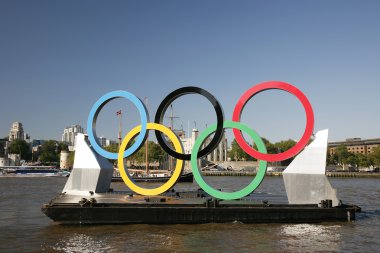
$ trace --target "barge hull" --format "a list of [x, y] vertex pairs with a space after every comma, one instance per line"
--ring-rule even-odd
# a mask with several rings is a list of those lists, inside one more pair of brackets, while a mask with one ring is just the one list
[[226, 223], [231, 222], [254, 223], [314, 223], [330, 221], [349, 221], [355, 219], [355, 207], [342, 207], [326, 208], [290, 205], [277, 207], [258, 206], [240, 207], [228, 207], [224, 206], [216, 207], [188, 206], [178, 206], [166, 204], [163, 206], [143, 206], [135, 205], [99, 206], [83, 207], [79, 205], [44, 205], [41, 210], [53, 220], [62, 224], [188, 224], [211, 223]]

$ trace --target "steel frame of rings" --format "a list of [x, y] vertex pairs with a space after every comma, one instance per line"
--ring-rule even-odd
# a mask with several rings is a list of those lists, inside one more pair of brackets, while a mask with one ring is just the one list
[[[174, 186], [178, 180], [183, 170], [184, 160], [190, 160], [191, 165], [194, 177], [200, 187], [212, 196], [221, 199], [239, 199], [249, 194], [259, 186], [265, 175], [267, 162], [285, 160], [297, 154], [308, 142], [312, 134], [314, 125], [314, 114], [310, 103], [307, 98], [299, 89], [285, 82], [273, 81], [258, 84], [246, 91], [239, 100], [234, 109], [232, 121], [224, 121], [224, 117], [222, 108], [216, 98], [207, 91], [201, 88], [189, 86], [178, 89], [172, 92], [162, 101], [157, 110], [155, 117], [155, 123], [149, 123], [149, 115], [145, 106], [141, 100], [131, 93], [124, 91], [113, 91], [106, 94], [96, 101], [91, 110], [87, 122], [87, 131], [91, 145], [96, 152], [102, 156], [109, 159], [117, 159], [121, 176], [126, 185], [136, 193], [144, 195], [158, 195], [168, 190]], [[279, 154], [267, 154], [266, 148], [260, 136], [252, 129], [246, 125], [240, 122], [241, 113], [248, 101], [255, 95], [263, 91], [272, 89], [278, 89], [286, 91], [297, 97], [300, 101], [305, 109], [307, 122], [304, 133], [300, 141], [290, 149]], [[242, 149], [251, 156], [259, 160], [259, 169], [256, 176], [248, 186], [236, 192], [222, 192], [215, 189], [208, 185], [203, 179], [197, 167], [197, 159], [206, 155], [216, 148], [223, 136], [224, 128], [232, 128], [237, 142]], [[196, 140], [191, 154], [184, 154], [182, 144], [174, 132], [167, 127], [160, 124], [167, 108], [175, 99], [181, 96], [193, 93], [199, 94], [206, 97], [213, 105], [217, 115], [217, 123], [212, 125], [202, 132]], [[147, 137], [147, 130], [155, 130], [157, 140], [161, 147], [170, 155], [178, 159], [173, 175], [168, 181], [161, 186], [153, 189], [148, 189], [137, 186], [129, 174], [125, 171], [123, 159], [135, 153], [142, 145]], [[125, 98], [131, 101], [137, 108], [140, 114], [141, 125], [134, 128], [124, 137], [118, 153], [112, 153], [105, 150], [98, 144], [96, 133], [96, 122], [99, 112], [108, 102], [117, 98]], [[247, 144], [242, 135], [241, 131], [245, 132], [251, 137], [258, 148], [258, 152]], [[215, 131], [213, 139], [205, 148], [199, 151], [201, 146], [207, 137], [211, 135]], [[167, 135], [173, 143], [175, 150], [172, 150], [162, 136], [161, 132]], [[126, 150], [125, 149], [130, 141], [136, 137], [138, 135], [134, 144]]]
[[245, 92], [239, 100], [235, 107], [233, 114], [232, 120], [240, 123], [240, 119], [242, 111], [247, 102], [254, 96], [263, 91], [273, 89], [277, 89], [286, 91], [292, 94], [298, 98], [302, 104], [305, 110], [307, 120], [305, 129], [302, 138], [291, 148], [281, 153], [277, 154], [264, 154], [259, 152], [255, 150], [247, 144], [242, 135], [241, 131], [234, 129], [233, 130], [234, 135], [237, 142], [242, 149], [251, 156], [261, 160], [265, 160], [269, 162], [280, 161], [285, 160], [297, 154], [306, 146], [312, 135], [314, 126], [314, 115], [311, 104], [305, 95], [297, 88], [287, 83], [278, 81], [269, 81], [254, 86]]
[[135, 105], [138, 110], [140, 114], [141, 126], [141, 132], [137, 138], [135, 143], [124, 152], [124, 157], [128, 157], [137, 151], [145, 141], [147, 134], [146, 126], [149, 121], [149, 116], [146, 108], [144, 104], [138, 97], [133, 94], [126, 91], [119, 90], [107, 93], [97, 100], [91, 109], [88, 117], [87, 124], [87, 131], [90, 143], [96, 152], [102, 156], [109, 159], [118, 159], [118, 154], [110, 152], [105, 150], [99, 145], [98, 140], [96, 133], [96, 123], [98, 115], [101, 109], [109, 102], [114, 99], [119, 98], [125, 98], [131, 101]]
[[[242, 189], [238, 191], [234, 192], [222, 192], [213, 188], [206, 183], [202, 177], [201, 173], [199, 171], [197, 163], [197, 156], [195, 155], [201, 146], [208, 136], [212, 134], [216, 129], [216, 125], [214, 124], [209, 127], [200, 134], [196, 140], [193, 149], [191, 156], [191, 167], [193, 172], [194, 178], [201, 188], [213, 197], [226, 200], [239, 199], [249, 194], [255, 190], [261, 183], [266, 173], [267, 166], [267, 162], [262, 160], [259, 161], [259, 169], [256, 175], [253, 180], [249, 185]], [[243, 131], [247, 133], [254, 141], [258, 148], [262, 153], [266, 153], [266, 148], [264, 143], [258, 134], [252, 129], [242, 123], [226, 120], [223, 125], [223, 128], [229, 128], [238, 129]]]
[[[135, 184], [133, 180], [128, 173], [126, 173], [124, 166], [124, 160], [123, 151], [131, 140], [141, 131], [142, 127], [143, 126], [139, 125], [131, 130], [125, 137], [122, 142], [119, 150], [118, 157], [118, 165], [121, 177], [125, 183], [130, 189], [139, 194], [144, 195], [152, 196], [153, 195], [158, 195], [165, 192], [174, 186], [177, 182], [179, 178], [182, 173], [184, 162], [178, 159], [175, 169], [171, 178], [165, 183], [159, 187], [153, 189], [143, 188]], [[156, 130], [166, 134], [173, 143], [175, 150], [180, 153], [183, 153], [183, 148], [181, 142], [174, 132], [167, 127], [160, 124], [152, 123], [147, 123], [146, 128], [149, 130]]]
[[[211, 141], [207, 146], [200, 150], [198, 154], [198, 158], [202, 157], [208, 154], [217, 147], [223, 136], [223, 127], [224, 115], [223, 110], [220, 104], [216, 98], [212, 94], [205, 90], [199, 87], [187, 86], [188, 87], [183, 87], [173, 91], [167, 96], [164, 99], [159, 106], [156, 113], [155, 118], [155, 123], [161, 124], [163, 122], [163, 118], [167, 108], [174, 100], [184, 95], [189, 94], [199, 94], [203, 96], [208, 99], [213, 106], [215, 110], [217, 117], [217, 127], [216, 132]], [[156, 137], [159, 144], [167, 153], [173, 157], [183, 160], [191, 160], [191, 154], [181, 154], [174, 151], [168, 146], [168, 144], [159, 131], [155, 131]]]

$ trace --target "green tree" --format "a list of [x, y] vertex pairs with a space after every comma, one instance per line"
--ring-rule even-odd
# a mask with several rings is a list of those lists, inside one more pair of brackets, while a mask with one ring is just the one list
[[49, 141], [44, 142], [42, 146], [40, 157], [39, 157], [41, 162], [48, 163], [57, 163], [59, 160], [59, 155], [57, 154], [58, 150], [58, 146], [57, 142], [53, 140], [49, 140]]
[[371, 158], [369, 157], [371, 156], [367, 156], [363, 154], [361, 154], [360, 153], [356, 155], [357, 159], [357, 162], [358, 166], [363, 167], [368, 167], [374, 164], [373, 163], [373, 162]]
[[296, 144], [296, 141], [292, 140], [293, 139], [289, 139], [287, 140], [278, 142], [274, 144], [274, 147], [277, 149], [278, 153], [283, 152], [290, 149], [291, 148]]
[[[257, 159], [253, 157], [252, 157], [244, 151], [236, 141], [237, 140], [233, 140], [231, 144], [231, 149], [228, 154], [228, 157], [232, 160], [248, 160], [246, 161], [252, 160], [256, 161]], [[278, 153], [278, 148], [276, 148], [274, 144], [271, 143], [268, 139], [264, 138], [262, 138], [268, 154], [273, 154]], [[253, 145], [254, 146], [250, 145], [254, 148], [252, 149], [258, 150], [257, 146], [254, 142]]]
[[[262, 138], [263, 141], [266, 147], [268, 155], [269, 154], [274, 154], [278, 153], [278, 151], [275, 145], [265, 138]], [[254, 148], [257, 150], [256, 144], [254, 144]]]
[[342, 165], [343, 169], [345, 169], [345, 165], [349, 164], [348, 163], [348, 158], [350, 157], [350, 153], [348, 151], [346, 146], [342, 145], [341, 145], [336, 148], [336, 155], [338, 164]]
[[68, 151], [68, 145], [65, 143], [62, 142], [58, 143], [57, 149], [57, 153], [60, 154], [62, 150], [63, 151]]
[[149, 157], [148, 155], [149, 162], [161, 161], [160, 160], [166, 153], [160, 146], [159, 144], [152, 142], [154, 141], [149, 141], [148, 146], [148, 151]]
[[[289, 139], [287, 140], [278, 142], [274, 144], [274, 148], [276, 149], [276, 153], [281, 153], [288, 150], [293, 147], [296, 143], [297, 142], [291, 139]], [[292, 157], [286, 160], [282, 161], [281, 160], [281, 165], [284, 166], [285, 166], [289, 165], [294, 158], [295, 157]]]
[[337, 155], [335, 153], [331, 154], [330, 153], [329, 151], [327, 154], [327, 159], [326, 157], [327, 161], [326, 160], [328, 166], [329, 165], [337, 165], [338, 161], [337, 163]]
[[[148, 141], [148, 162], [152, 162], [159, 161], [166, 153], [159, 145], [152, 141]], [[132, 164], [136, 163], [145, 163], [146, 159], [146, 144], [143, 144], [139, 150], [132, 155], [127, 158]], [[110, 152], [117, 153], [119, 152], [119, 148], [118, 144], [112, 144], [104, 148]], [[127, 145], [127, 149], [134, 144], [133, 140], [131, 143]]]
[[[119, 151], [119, 145], [116, 143], [111, 143], [111, 144], [103, 148], [107, 151], [113, 153], [118, 153]], [[110, 163], [114, 164], [114, 166], [117, 166], [117, 160], [109, 159], [108, 159]]]
[[69, 152], [68, 162], [68, 166], [71, 168], [73, 168], [74, 160], [75, 156], [75, 152]]
[[[267, 139], [263, 137], [262, 138], [262, 139], [266, 148], [268, 154], [273, 154], [277, 153], [277, 150], [275, 146]], [[256, 143], [253, 144], [253, 149], [258, 150]]]
[[369, 156], [373, 163], [373, 165], [378, 166], [380, 166], [380, 146], [379, 146], [375, 148], [374, 148], [372, 153]]
[[118, 144], [114, 143], [110, 144], [110, 145], [105, 147], [105, 149], [106, 151], [114, 153], [118, 153], [119, 152], [119, 148]]
[[228, 157], [232, 160], [236, 161], [243, 160], [248, 160], [249, 156], [250, 157], [240, 146], [235, 139], [234, 139], [231, 144], [231, 149], [228, 153]]
[[349, 151], [349, 155], [346, 162], [348, 163], [346, 164], [352, 165], [350, 166], [357, 167], [358, 165], [358, 159], [356, 155], [357, 154], [351, 153]]
[[21, 158], [22, 159], [27, 161], [31, 160], [32, 156], [31, 149], [30, 145], [25, 141], [24, 140], [16, 139], [10, 143], [9, 150], [8, 148], [9, 153], [14, 154], [20, 154]]
[[[152, 141], [148, 141], [148, 162], [153, 162], [158, 161], [166, 154], [163, 150], [159, 145]], [[132, 163], [136, 162], [141, 163], [145, 163], [146, 161], [146, 144], [144, 144], [136, 153], [128, 158], [131, 162]]]
[[[111, 143], [111, 144], [103, 148], [106, 150], [106, 151], [114, 153], [118, 153], [119, 151], [119, 144], [117, 143]], [[126, 149], [130, 148], [135, 142], [135, 140], [131, 140], [133, 141], [130, 141], [127, 145]]]

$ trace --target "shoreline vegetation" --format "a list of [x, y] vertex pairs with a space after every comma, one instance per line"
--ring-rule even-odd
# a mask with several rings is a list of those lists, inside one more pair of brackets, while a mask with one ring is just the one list
[[[326, 172], [327, 177], [346, 177], [350, 178], [354, 177], [367, 178], [365, 177], [372, 178], [379, 178], [380, 180], [380, 173], [378, 172], [372, 172], [374, 173], [366, 172]], [[201, 172], [203, 176], [255, 176], [257, 172], [253, 172], [229, 171], [205, 171]], [[282, 172], [268, 172], [267, 171], [266, 176], [282, 176]]]

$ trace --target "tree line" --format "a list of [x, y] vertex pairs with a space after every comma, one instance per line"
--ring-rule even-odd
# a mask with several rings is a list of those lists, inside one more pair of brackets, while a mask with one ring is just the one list
[[8, 148], [8, 153], [13, 154], [19, 154], [21, 160], [30, 161], [34, 162], [38, 161], [42, 163], [50, 163], [59, 164], [60, 158], [60, 154], [62, 150], [68, 150], [67, 144], [55, 141], [56, 140], [49, 140], [44, 142], [39, 150], [33, 153], [32, 150], [31, 145], [24, 140], [17, 139], [11, 142]]
[[[10, 143], [8, 150], [8, 153], [13, 154], [19, 154], [21, 159], [27, 161], [38, 161], [42, 163], [54, 163], [59, 164], [60, 158], [60, 154], [62, 150], [68, 150], [68, 146], [64, 143], [58, 142], [54, 140], [45, 141], [41, 147], [37, 152], [32, 152], [30, 144], [23, 140], [15, 140]], [[380, 146], [373, 149], [373, 152], [369, 154], [353, 153], [349, 152], [346, 146], [342, 145], [336, 148], [334, 154], [327, 153], [327, 164], [341, 166], [344, 170], [347, 166], [358, 167], [369, 167], [371, 166], [380, 167]], [[292, 147], [297, 143], [291, 139], [274, 143], [272, 143], [265, 138], [262, 138], [267, 149], [267, 153], [274, 154], [284, 152]], [[247, 154], [238, 144], [234, 139], [231, 144], [231, 148], [228, 152], [227, 156], [233, 161], [256, 161], [256, 159]], [[152, 141], [148, 141], [148, 159], [149, 163], [156, 162], [160, 162], [165, 159], [167, 159], [167, 154], [158, 144]], [[146, 145], [144, 144], [137, 152], [128, 158], [131, 164], [140, 164], [145, 163], [146, 157], [145, 153]], [[104, 148], [111, 152], [117, 153], [119, 150], [118, 144], [112, 144]], [[69, 159], [69, 164], [72, 166], [74, 159], [74, 152], [70, 152]], [[293, 158], [281, 162], [282, 167], [289, 165]], [[134, 143], [133, 141], [126, 147], [128, 148]], [[255, 144], [253, 148], [257, 149]]]
[[[32, 152], [31, 145], [24, 140], [17, 139], [11, 142], [8, 148], [8, 153], [13, 154], [19, 154], [21, 160], [45, 163], [50, 163], [59, 164], [61, 151], [64, 150], [68, 151], [68, 147], [67, 144], [53, 140], [49, 140], [44, 142], [41, 147], [38, 151]], [[165, 151], [157, 144], [152, 141], [148, 141], [148, 160], [150, 163], [162, 160], [167, 156]], [[132, 164], [136, 163], [138, 164], [145, 163], [145, 153], [146, 145], [144, 144], [137, 152], [128, 158]], [[118, 144], [112, 144], [104, 148], [110, 152], [118, 153], [119, 149]], [[70, 152], [68, 164], [72, 167], [74, 160], [74, 152]], [[127, 148], [133, 145], [134, 141], [132, 141]]]
[[[148, 162], [151, 163], [155, 162], [159, 162], [166, 158], [167, 156], [166, 152], [156, 143], [153, 141], [148, 141]], [[141, 164], [146, 162], [146, 144], [143, 144], [139, 150], [132, 155], [128, 157], [128, 159], [131, 163], [132, 164]], [[118, 144], [112, 144], [104, 148], [110, 152], [117, 153], [119, 152], [119, 148]], [[126, 148], [126, 149], [133, 145], [135, 141], [132, 141]]]
[[351, 166], [356, 168], [361, 167], [368, 167], [372, 166], [379, 167], [380, 165], [380, 146], [374, 148], [372, 153], [366, 154], [349, 152], [346, 146], [340, 144], [335, 150], [334, 154], [327, 153], [327, 165], [340, 165], [344, 170], [347, 166]]
[[[344, 169], [348, 166], [357, 167], [368, 167], [372, 166], [379, 167], [380, 165], [380, 146], [373, 149], [373, 152], [365, 155], [360, 153], [357, 154], [349, 152], [346, 146], [342, 145], [336, 149], [334, 154], [327, 153], [327, 165], [339, 165]], [[267, 139], [263, 138], [264, 143], [267, 149], [267, 153], [271, 154], [275, 154], [283, 152], [294, 146], [297, 143], [291, 139], [274, 143], [269, 142]], [[247, 154], [238, 144], [235, 139], [232, 142], [230, 151], [228, 153], [228, 157], [233, 161], [256, 161], [256, 159]], [[289, 165], [293, 158], [289, 159], [281, 162], [281, 166], [285, 166]], [[257, 149], [255, 145], [253, 145], [253, 148]], [[308, 141], [311, 142], [312, 140]]]
[[[289, 149], [295, 145], [297, 141], [290, 139], [274, 143], [272, 143], [268, 140], [266, 138], [262, 138], [263, 141], [266, 147], [268, 155], [269, 154], [277, 154], [285, 151]], [[227, 155], [231, 161], [255, 161], [258, 159], [253, 158], [242, 149], [235, 139], [234, 139], [231, 144], [231, 149], [229, 150]], [[288, 159], [280, 162], [282, 166], [288, 166], [293, 159], [294, 158], [290, 158]], [[252, 146], [251, 144], [250, 146], [257, 150], [257, 148], [255, 144]]]

